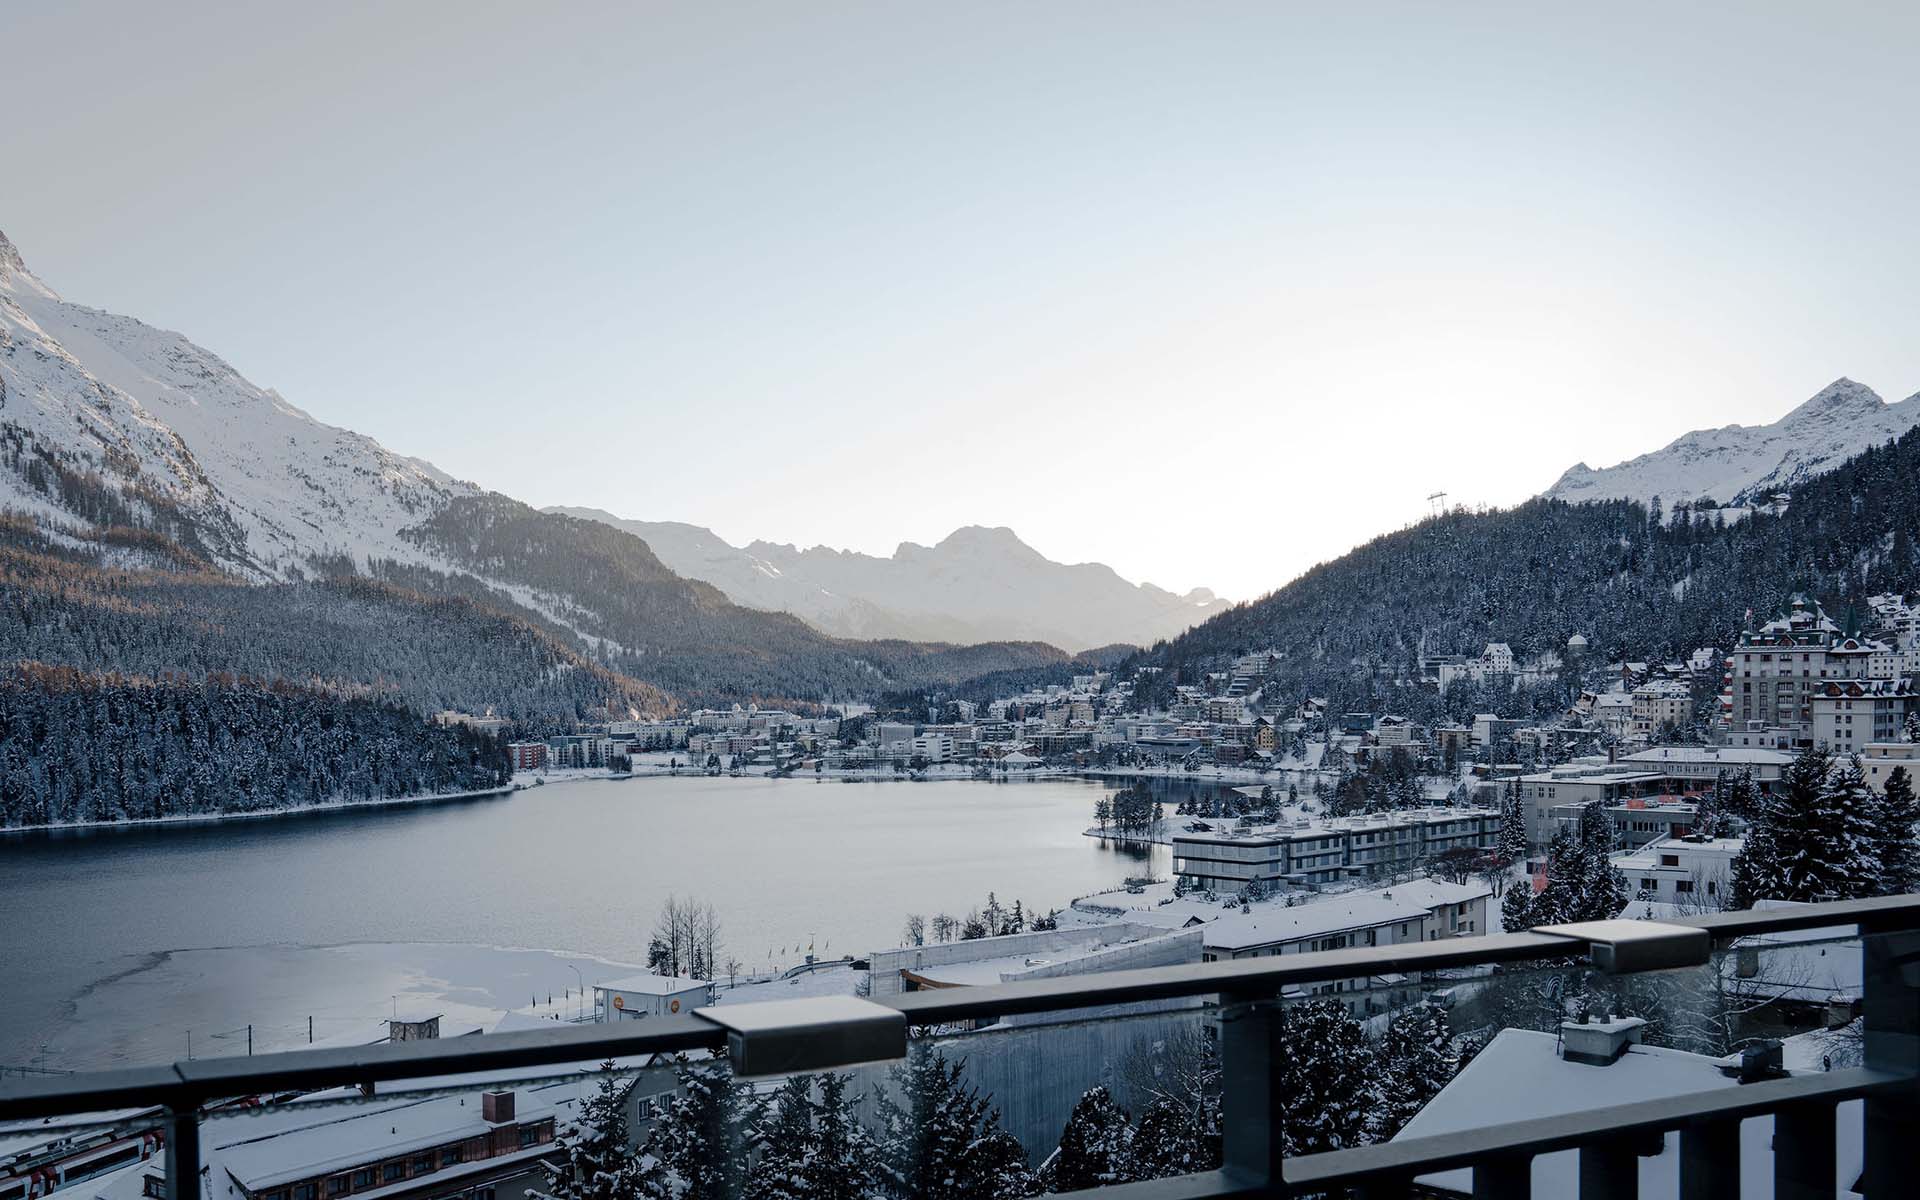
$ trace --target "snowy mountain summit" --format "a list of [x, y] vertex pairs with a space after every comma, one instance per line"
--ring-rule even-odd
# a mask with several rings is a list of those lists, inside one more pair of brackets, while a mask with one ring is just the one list
[[308, 574], [316, 560], [341, 555], [420, 561], [422, 553], [398, 534], [458, 497], [479, 492], [422, 461], [395, 454], [369, 437], [322, 423], [187, 339], [130, 318], [68, 302], [30, 272], [16, 247], [0, 233], [0, 507], [31, 515], [54, 529], [82, 533], [132, 525], [161, 532], [244, 577], [269, 581]]
[[1833, 468], [1865, 449], [1898, 437], [1920, 423], [1920, 393], [1890, 405], [1871, 389], [1843, 376], [1771, 425], [1735, 426], [1690, 432], [1657, 451], [1599, 471], [1578, 463], [1543, 494], [1571, 502], [1616, 499], [1649, 500], [1658, 495], [1667, 504], [1711, 498], [1718, 506], [1741, 505], [1791, 490], [1801, 480]]

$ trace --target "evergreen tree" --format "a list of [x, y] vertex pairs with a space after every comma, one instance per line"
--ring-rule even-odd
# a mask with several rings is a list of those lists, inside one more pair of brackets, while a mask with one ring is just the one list
[[869, 1200], [879, 1185], [878, 1153], [870, 1135], [858, 1122], [846, 1094], [849, 1076], [842, 1073], [827, 1073], [819, 1076], [819, 1100], [814, 1109], [814, 1150], [804, 1169], [807, 1200]]
[[1886, 895], [1920, 893], [1920, 841], [1916, 840], [1916, 823], [1920, 821], [1920, 809], [1911, 778], [1904, 767], [1896, 765], [1888, 775], [1877, 824], [1878, 836], [1877, 854], [1881, 871], [1881, 885]]
[[761, 1150], [750, 1171], [746, 1194], [749, 1200], [797, 1200], [810, 1194], [809, 1166], [815, 1150], [814, 1115], [811, 1076], [797, 1075], [788, 1078], [773, 1098], [767, 1110], [767, 1118], [756, 1134]]
[[979, 1200], [1020, 1200], [1039, 1195], [1043, 1190], [1039, 1176], [1029, 1167], [1025, 1150], [1011, 1133], [996, 1127], [988, 1129], [969, 1146], [963, 1155], [964, 1177], [967, 1182], [967, 1194]]
[[555, 1140], [557, 1158], [541, 1163], [545, 1186], [527, 1191], [536, 1200], [640, 1200], [655, 1193], [630, 1142], [624, 1104], [628, 1088], [615, 1072], [611, 1059], [602, 1063], [597, 1088], [583, 1103], [578, 1120], [562, 1129]]
[[1387, 1086], [1376, 1132], [1381, 1139], [1390, 1138], [1419, 1112], [1453, 1077], [1458, 1067], [1445, 1011], [1435, 1004], [1421, 1003], [1402, 1010], [1393, 1017], [1381, 1042], [1379, 1053]]
[[1282, 1007], [1278, 1092], [1287, 1098], [1281, 1119], [1282, 1151], [1288, 1157], [1366, 1145], [1374, 1116], [1385, 1101], [1377, 1057], [1362, 1029], [1338, 1001], [1314, 1000]]
[[761, 1106], [748, 1086], [735, 1079], [723, 1064], [703, 1062], [683, 1065], [678, 1072], [681, 1094], [671, 1100], [647, 1147], [672, 1179], [677, 1200], [740, 1200], [746, 1193]]
[[1147, 1180], [1214, 1169], [1217, 1163], [1203, 1131], [1188, 1108], [1169, 1097], [1161, 1096], [1148, 1105], [1131, 1140], [1127, 1169], [1128, 1179]]
[[1046, 1179], [1047, 1191], [1071, 1191], [1104, 1186], [1126, 1180], [1131, 1136], [1127, 1114], [1118, 1107], [1105, 1087], [1097, 1086], [1085, 1092], [1072, 1108]]
[[1625, 881], [1611, 861], [1612, 830], [1600, 801], [1585, 805], [1576, 831], [1558, 830], [1550, 841], [1547, 854], [1545, 889], [1535, 893], [1528, 885], [1509, 889], [1501, 905], [1505, 927], [1510, 932], [1546, 925], [1609, 919], [1617, 916], [1628, 900]]
[[1732, 862], [1730, 906], [1747, 909], [1763, 898], [1805, 903], [1875, 894], [1879, 885], [1879, 865], [1873, 857], [1875, 803], [1859, 779], [1858, 768], [1850, 763], [1838, 771], [1826, 751], [1813, 748], [1802, 753], [1782, 774], [1782, 793], [1762, 799], [1742, 851]]
[[918, 1200], [993, 1200], [992, 1182], [981, 1175], [990, 1161], [1004, 1167], [999, 1151], [990, 1156], [975, 1145], [998, 1130], [998, 1115], [977, 1090], [962, 1083], [963, 1061], [950, 1061], [931, 1047], [916, 1045], [905, 1064], [891, 1068], [890, 1075], [901, 1096], [882, 1095], [879, 1106], [882, 1176], [893, 1194]]

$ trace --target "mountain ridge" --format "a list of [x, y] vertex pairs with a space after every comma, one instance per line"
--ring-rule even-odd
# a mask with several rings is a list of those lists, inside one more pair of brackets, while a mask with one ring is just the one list
[[1580, 461], [1540, 495], [1572, 502], [1625, 499], [1646, 503], [1658, 495], [1668, 505], [1710, 499], [1721, 508], [1766, 500], [1773, 492], [1790, 492], [1798, 482], [1836, 466], [1868, 447], [1894, 438], [1920, 423], [1920, 393], [1897, 402], [1886, 402], [1873, 389], [1842, 376], [1771, 424], [1732, 425], [1692, 431], [1655, 450], [1606, 468], [1595, 469]]
[[[669, 689], [682, 700], [758, 699], [812, 701], [856, 698], [927, 678], [1069, 662], [1069, 655], [1050, 645], [997, 642], [972, 648], [905, 642], [869, 645], [831, 638], [793, 618], [736, 606], [712, 585], [677, 575], [631, 534], [548, 515], [389, 449], [370, 437], [320, 421], [184, 336], [66, 300], [30, 272], [10, 239], [0, 251], [0, 516], [26, 520], [48, 548], [86, 554], [92, 567], [226, 575], [250, 585], [307, 587], [356, 575], [379, 579], [400, 591], [360, 601], [397, 610], [407, 596], [452, 598], [541, 632], [559, 645], [558, 671], [590, 663], [616, 673], [599, 692], [616, 703], [637, 683]], [[164, 606], [190, 603], [188, 590], [158, 587], [141, 601]], [[378, 665], [362, 665], [339, 684], [366, 687]], [[198, 663], [219, 658], [218, 638], [192, 648]], [[235, 659], [247, 658], [247, 647], [228, 643]], [[435, 694], [430, 678], [410, 694]], [[21, 593], [21, 605], [46, 599]], [[450, 669], [444, 656], [428, 670]]]
[[551, 506], [543, 511], [604, 523], [639, 536], [677, 573], [713, 584], [736, 603], [765, 611], [788, 612], [837, 637], [899, 638], [967, 644], [1001, 641], [1040, 641], [1076, 652], [1121, 643], [1146, 646], [1174, 636], [1228, 605], [1204, 587], [1180, 595], [1148, 583], [1132, 584], [1103, 563], [1055, 563], [1004, 526], [962, 525], [931, 546], [903, 540], [889, 558], [819, 545], [807, 547], [758, 539], [737, 548], [707, 528], [682, 522], [630, 520], [590, 506]]

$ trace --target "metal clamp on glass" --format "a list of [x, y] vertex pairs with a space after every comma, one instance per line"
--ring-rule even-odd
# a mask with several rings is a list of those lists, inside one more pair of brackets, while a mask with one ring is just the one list
[[1581, 940], [1588, 943], [1592, 963], [1608, 973], [1622, 974], [1701, 965], [1709, 961], [1712, 945], [1711, 934], [1704, 928], [1641, 920], [1617, 919], [1536, 927], [1532, 932]]
[[904, 1012], [855, 996], [839, 995], [699, 1008], [694, 1015], [727, 1029], [730, 1061], [735, 1074], [748, 1077], [801, 1073], [906, 1057], [907, 1021]]

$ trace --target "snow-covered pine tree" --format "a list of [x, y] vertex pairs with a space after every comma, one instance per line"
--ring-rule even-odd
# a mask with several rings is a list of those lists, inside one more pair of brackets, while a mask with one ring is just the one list
[[1518, 778], [1510, 781], [1502, 796], [1501, 823], [1496, 845], [1496, 856], [1503, 866], [1525, 860], [1527, 844], [1526, 826]]
[[1138, 1181], [1209, 1170], [1216, 1166], [1202, 1131], [1187, 1107], [1166, 1096], [1160, 1096], [1147, 1107], [1131, 1140], [1127, 1165], [1127, 1178]]
[[1394, 1015], [1380, 1044], [1379, 1055], [1387, 1088], [1374, 1135], [1380, 1140], [1390, 1138], [1419, 1112], [1454, 1076], [1459, 1065], [1445, 1011], [1432, 1003], [1419, 1003]]
[[1118, 1107], [1105, 1087], [1097, 1086], [1086, 1091], [1075, 1104], [1064, 1127], [1057, 1152], [1050, 1163], [1045, 1181], [1049, 1192], [1077, 1190], [1109, 1185], [1125, 1180], [1131, 1130], [1127, 1114]]
[[1839, 847], [1848, 884], [1843, 898], [1864, 898], [1887, 894], [1880, 855], [1884, 846], [1883, 801], [1867, 786], [1857, 759], [1849, 756], [1838, 760], [1829, 773], [1823, 799], [1836, 829], [1840, 831]]
[[659, 1194], [630, 1143], [624, 1104], [629, 1087], [616, 1073], [611, 1059], [602, 1063], [595, 1092], [584, 1101], [577, 1120], [563, 1128], [555, 1139], [557, 1155], [553, 1161], [543, 1163], [544, 1186], [527, 1190], [535, 1200], [639, 1200]]
[[1808, 902], [1872, 894], [1862, 888], [1877, 886], [1878, 864], [1871, 861], [1871, 803], [1856, 792], [1857, 769], [1832, 781], [1833, 761], [1823, 749], [1808, 749], [1783, 771], [1781, 793], [1762, 800], [1743, 849], [1731, 865], [1731, 907], [1748, 908], [1761, 899]]
[[922, 1200], [973, 1200], [966, 1152], [984, 1134], [990, 1107], [977, 1091], [961, 1082], [963, 1062], [950, 1060], [924, 1044], [912, 1047], [907, 1061], [889, 1072], [901, 1096], [883, 1095], [879, 1105], [883, 1178], [894, 1195]]
[[976, 1200], [1020, 1200], [1039, 1195], [1043, 1190], [1039, 1176], [1030, 1168], [1025, 1150], [1012, 1134], [997, 1127], [997, 1117], [989, 1120], [988, 1128], [967, 1148], [963, 1158], [965, 1194]]
[[1882, 886], [1887, 894], [1908, 894], [1920, 891], [1920, 841], [1916, 841], [1916, 823], [1920, 823], [1920, 805], [1917, 801], [1912, 780], [1904, 767], [1895, 766], [1888, 776], [1880, 804], [1878, 857], [1880, 861]]
[[811, 1076], [797, 1075], [787, 1079], [764, 1111], [764, 1119], [756, 1134], [761, 1149], [750, 1170], [746, 1194], [749, 1200], [799, 1200], [810, 1195], [808, 1168], [816, 1150]]
[[868, 1200], [877, 1193], [879, 1182], [877, 1150], [870, 1135], [858, 1122], [846, 1094], [849, 1075], [828, 1072], [818, 1077], [819, 1098], [814, 1111], [814, 1150], [805, 1167], [806, 1195], [809, 1200]]
[[1376, 1054], [1361, 1027], [1338, 1001], [1316, 1000], [1282, 1007], [1279, 1093], [1288, 1098], [1280, 1121], [1284, 1155], [1295, 1156], [1367, 1144], [1374, 1112], [1382, 1105], [1384, 1089]]
[[681, 1094], [671, 1100], [647, 1148], [669, 1174], [677, 1200], [740, 1200], [745, 1195], [761, 1106], [748, 1086], [736, 1080], [723, 1063], [699, 1062], [682, 1065], [678, 1073]]

